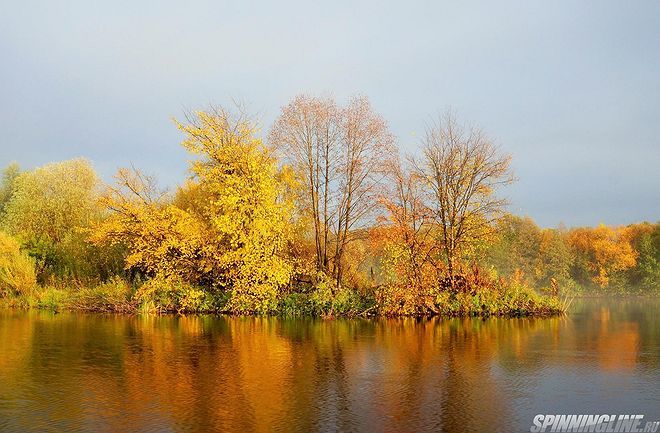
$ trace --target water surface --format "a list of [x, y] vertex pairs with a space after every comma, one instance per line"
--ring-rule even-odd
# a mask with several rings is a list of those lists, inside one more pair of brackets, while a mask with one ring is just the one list
[[0, 314], [0, 430], [20, 431], [79, 430], [108, 431], [386, 431], [528, 431], [535, 413], [644, 414], [646, 420], [660, 420], [660, 337], [659, 300], [638, 299], [616, 300], [590, 299], [575, 302], [569, 316], [540, 319], [433, 319], [325, 320], [263, 318], [122, 316], [2, 310]]

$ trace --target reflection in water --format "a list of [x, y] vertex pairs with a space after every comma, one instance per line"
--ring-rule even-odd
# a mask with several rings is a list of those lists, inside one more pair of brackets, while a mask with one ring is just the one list
[[114, 316], [57, 314], [42, 312], [0, 311], [0, 430], [92, 430], [355, 431], [527, 431], [535, 413], [643, 413], [647, 419], [660, 419], [660, 402], [656, 390], [660, 378], [658, 302], [646, 300], [611, 301], [583, 299], [569, 316], [540, 319], [324, 320], [263, 318]]

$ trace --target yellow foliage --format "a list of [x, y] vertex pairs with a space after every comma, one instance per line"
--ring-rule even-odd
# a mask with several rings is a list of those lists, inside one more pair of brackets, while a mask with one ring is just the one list
[[0, 232], [0, 296], [5, 296], [10, 293], [25, 294], [33, 289], [36, 283], [34, 265], [33, 261], [25, 253], [21, 252], [18, 242], [3, 232]]
[[96, 216], [96, 190], [98, 179], [90, 163], [84, 159], [74, 159], [56, 163], [52, 163], [21, 174], [14, 181], [14, 191], [6, 207], [5, 221], [12, 234], [25, 238], [35, 238], [47, 240], [51, 242], [60, 242], [69, 234], [78, 228], [87, 226]]
[[75, 159], [55, 163], [51, 163], [17, 175], [15, 170], [11, 173], [10, 197], [5, 206], [4, 224], [8, 232], [16, 237], [24, 248], [35, 260], [38, 277], [41, 283], [53, 277], [75, 277], [90, 276], [107, 271], [107, 263], [103, 260], [112, 258], [107, 254], [111, 252], [91, 248], [85, 241], [87, 228], [100, 217], [100, 210], [97, 204], [99, 181], [92, 166], [86, 159]]
[[593, 281], [601, 287], [607, 287], [612, 273], [629, 269], [636, 265], [637, 254], [631, 245], [625, 228], [614, 228], [602, 224], [595, 228], [581, 228], [573, 230], [569, 236], [569, 242], [582, 259], [586, 261], [586, 267]]
[[225, 111], [216, 110], [210, 113], [198, 112], [188, 125], [176, 124], [186, 135], [183, 146], [199, 157], [189, 165], [193, 178], [178, 190], [173, 202], [158, 192], [152, 179], [136, 171], [121, 170], [117, 175], [119, 186], [110, 188], [103, 198], [105, 206], [114, 213], [95, 229], [91, 239], [98, 243], [106, 242], [123, 243], [129, 248], [126, 267], [140, 270], [150, 277], [175, 277], [187, 282], [228, 291], [232, 294], [228, 308], [236, 312], [263, 313], [276, 309], [280, 288], [289, 282], [292, 266], [283, 256], [289, 236], [287, 226], [291, 216], [290, 203], [282, 200], [283, 190], [275, 161], [270, 152], [254, 134], [254, 128], [244, 119], [233, 120]]
[[245, 118], [233, 119], [224, 111], [216, 110], [210, 113], [197, 112], [194, 121], [189, 125], [176, 124], [187, 136], [182, 145], [202, 158], [191, 163], [191, 170], [208, 195], [208, 213], [212, 233], [226, 243], [227, 247], [218, 257], [219, 265], [227, 276], [232, 292], [229, 308], [238, 312], [265, 312], [276, 309], [278, 290], [290, 281], [292, 266], [281, 255], [287, 245], [287, 226], [291, 213], [290, 203], [282, 202], [283, 186], [279, 181], [276, 161], [271, 152], [254, 134], [256, 129]]
[[91, 236], [92, 241], [99, 243], [121, 243], [127, 246], [128, 252], [125, 261], [127, 268], [139, 270], [148, 276], [179, 277], [192, 282], [201, 282], [212, 278], [213, 265], [212, 260], [213, 252], [205, 239], [205, 230], [202, 222], [184, 211], [172, 205], [162, 205], [155, 203], [124, 202], [112, 201], [112, 197], [106, 196], [105, 200], [113, 205], [117, 212], [97, 226]]

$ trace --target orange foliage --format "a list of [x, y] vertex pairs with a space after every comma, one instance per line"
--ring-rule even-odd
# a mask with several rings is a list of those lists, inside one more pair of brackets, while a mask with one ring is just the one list
[[637, 255], [630, 242], [630, 234], [626, 228], [606, 226], [602, 224], [595, 228], [580, 228], [572, 230], [569, 235], [569, 243], [581, 259], [585, 261], [585, 266], [592, 281], [603, 288], [608, 286], [612, 273], [629, 269], [635, 266]]
[[398, 299], [403, 309], [402, 313], [408, 314], [416, 310], [433, 309], [429, 291], [438, 281], [442, 264], [436, 258], [441, 247], [436, 237], [432, 235], [431, 213], [422, 201], [419, 178], [413, 173], [407, 172], [399, 163], [390, 165], [390, 173], [395, 183], [390, 194], [381, 197], [381, 203], [388, 215], [380, 218], [381, 225], [371, 230], [373, 245], [381, 252], [383, 271], [387, 288], [387, 297]]

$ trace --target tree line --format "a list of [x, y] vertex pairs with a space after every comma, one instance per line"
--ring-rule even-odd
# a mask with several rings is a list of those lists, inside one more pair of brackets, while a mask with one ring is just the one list
[[[257, 134], [257, 123], [239, 108], [232, 111], [217, 107], [192, 113], [175, 125], [184, 135], [183, 145], [191, 154], [186, 181], [172, 190], [162, 190], [154, 178], [133, 167], [119, 169], [112, 183], [102, 183], [88, 160], [77, 159], [49, 164], [24, 172], [14, 163], [5, 168], [0, 189], [0, 293], [4, 298], [32, 296], [38, 306], [61, 295], [84, 305], [128, 305], [156, 311], [225, 311], [237, 313], [307, 312], [313, 315], [370, 312], [385, 314], [487, 314], [555, 311], [559, 291], [638, 289], [649, 293], [658, 291], [659, 225], [646, 223], [629, 226], [568, 229], [540, 229], [529, 219], [509, 215], [499, 190], [514, 181], [508, 156], [479, 128], [464, 126], [450, 111], [427, 127], [418, 156], [399, 155], [396, 139], [365, 97], [353, 97], [343, 106], [332, 99], [301, 95], [285, 105], [263, 140]], [[543, 288], [554, 296], [542, 297], [535, 292]]]

